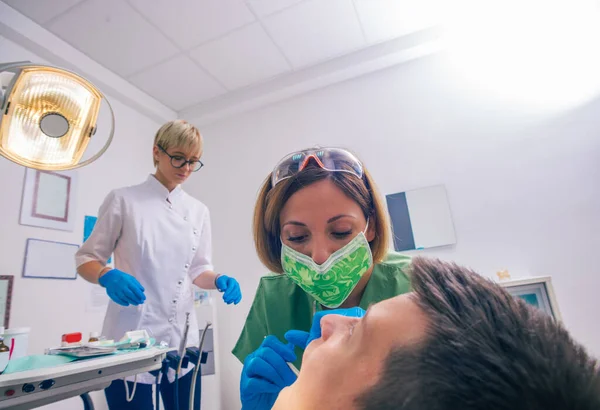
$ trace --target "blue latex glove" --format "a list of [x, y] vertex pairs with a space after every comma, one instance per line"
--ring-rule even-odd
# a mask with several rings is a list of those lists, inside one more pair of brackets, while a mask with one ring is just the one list
[[146, 298], [144, 292], [145, 290], [136, 278], [131, 275], [116, 269], [112, 269], [104, 274], [98, 279], [101, 286], [105, 287], [108, 295], [114, 302], [122, 306], [127, 306], [131, 305], [136, 306], [144, 303]]
[[359, 307], [352, 307], [354, 308], [341, 309], [325, 310], [317, 312], [314, 316], [310, 332], [308, 332], [297, 330], [291, 330], [285, 333], [284, 337], [290, 343], [303, 349], [307, 347], [310, 342], [321, 337], [321, 328], [320, 321], [323, 316], [333, 314], [349, 317], [361, 318], [365, 315], [366, 311]]
[[239, 284], [234, 278], [224, 275], [220, 275], [216, 280], [215, 284], [220, 292], [224, 292], [223, 297], [224, 302], [228, 304], [232, 303], [237, 304], [242, 300], [242, 296]]
[[295, 382], [297, 377], [286, 362], [294, 362], [297, 358], [292, 344], [285, 344], [276, 337], [271, 335], [266, 337], [260, 347], [246, 357], [241, 375], [240, 390], [240, 396], [242, 404], [242, 410], [267, 410], [272, 408], [281, 390]]

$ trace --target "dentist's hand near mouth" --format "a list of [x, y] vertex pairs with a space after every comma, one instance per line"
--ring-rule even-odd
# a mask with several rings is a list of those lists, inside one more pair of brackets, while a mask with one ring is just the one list
[[310, 342], [321, 337], [321, 326], [320, 322], [323, 316], [334, 314], [349, 317], [360, 318], [364, 317], [366, 311], [359, 307], [352, 307], [354, 308], [326, 310], [317, 312], [314, 317], [310, 332], [295, 330], [287, 331], [284, 337], [290, 343], [303, 349], [306, 349]]
[[305, 349], [311, 341], [321, 337], [321, 317], [332, 314], [360, 318], [364, 316], [365, 311], [357, 306], [353, 308], [326, 310], [318, 312], [314, 316], [310, 332], [291, 330], [284, 335], [289, 344], [285, 344], [272, 335], [266, 337], [260, 347], [254, 352], [247, 356], [241, 376], [240, 393], [243, 410], [267, 410], [272, 408], [281, 390], [295, 382], [297, 377], [287, 364], [296, 361], [297, 357], [293, 350], [295, 346]]

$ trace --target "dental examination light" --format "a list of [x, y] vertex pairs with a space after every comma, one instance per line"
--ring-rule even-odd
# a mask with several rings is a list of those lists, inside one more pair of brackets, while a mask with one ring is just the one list
[[40, 170], [58, 171], [82, 167], [96, 160], [108, 149], [114, 135], [114, 114], [109, 102], [97, 87], [90, 82], [75, 73], [55, 67], [27, 62], [0, 64], [0, 155], [20, 165]]

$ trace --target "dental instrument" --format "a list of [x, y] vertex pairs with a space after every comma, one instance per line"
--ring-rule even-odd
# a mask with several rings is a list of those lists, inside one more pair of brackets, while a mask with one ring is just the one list
[[185, 353], [185, 349], [187, 342], [187, 340], [190, 324], [189, 320], [190, 312], [186, 313], [186, 319], [183, 336], [181, 340], [178, 352], [180, 359], [179, 365], [177, 371], [178, 375], [179, 374]]
[[189, 402], [189, 410], [193, 410], [196, 382], [202, 359], [203, 349], [205, 338], [208, 330], [212, 323], [207, 321], [206, 325], [204, 329], [201, 334], [200, 341], [198, 349], [199, 355], [199, 359], [194, 370], [193, 376], [192, 378]]
[[184, 359], [185, 355], [185, 351], [190, 324], [189, 319], [190, 314], [188, 311], [186, 314], [186, 320], [185, 324], [183, 337], [181, 341], [178, 353], [180, 358], [177, 370], [175, 376], [175, 382], [174, 380], [175, 385], [174, 392], [175, 404], [175, 408], [178, 409], [179, 407], [179, 396], [178, 392], [179, 388], [179, 376]]

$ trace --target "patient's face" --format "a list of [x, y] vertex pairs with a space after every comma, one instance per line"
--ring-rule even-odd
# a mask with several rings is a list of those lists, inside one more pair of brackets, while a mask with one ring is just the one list
[[412, 345], [424, 339], [428, 322], [427, 317], [415, 302], [412, 294], [395, 297], [371, 306], [365, 317], [361, 319], [332, 315], [324, 316], [321, 320], [322, 337], [312, 342], [307, 348], [304, 354], [301, 372], [295, 385], [303, 394], [310, 395], [322, 408], [335, 409], [352, 409], [354, 399], [376, 383], [384, 366], [384, 360], [393, 348]]

